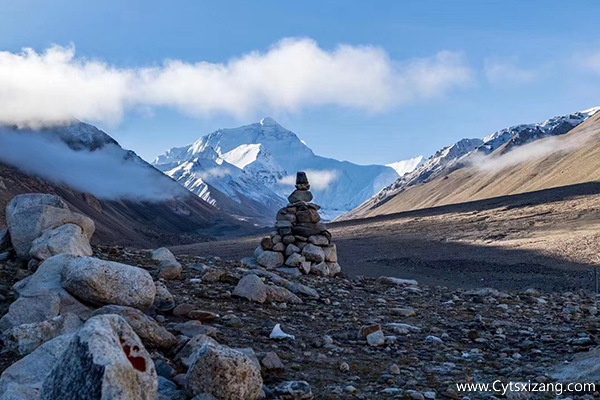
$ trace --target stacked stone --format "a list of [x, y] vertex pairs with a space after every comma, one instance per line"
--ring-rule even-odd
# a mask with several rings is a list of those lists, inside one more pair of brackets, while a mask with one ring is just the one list
[[324, 276], [333, 276], [340, 273], [341, 269], [337, 261], [337, 250], [330, 233], [322, 223], [319, 213], [320, 206], [311, 202], [313, 198], [308, 180], [304, 172], [297, 172], [296, 189], [288, 198], [289, 204], [278, 211], [276, 218], [275, 229], [269, 236], [262, 239], [260, 245], [255, 251], [254, 256], [258, 264], [268, 269], [281, 267], [298, 268], [301, 272], [306, 274], [311, 273]]

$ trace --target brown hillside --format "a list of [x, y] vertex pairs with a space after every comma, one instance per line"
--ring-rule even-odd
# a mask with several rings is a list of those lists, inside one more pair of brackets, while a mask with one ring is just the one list
[[[503, 154], [501, 147], [486, 160], [471, 167], [458, 170], [446, 176], [421, 185], [412, 187], [397, 194], [388, 200], [375, 205], [369, 202], [351, 212], [347, 217], [354, 218], [363, 218], [412, 210], [473, 201], [583, 183], [600, 181], [600, 115], [596, 115], [566, 135], [543, 139]], [[522, 157], [525, 161], [517, 163]]]

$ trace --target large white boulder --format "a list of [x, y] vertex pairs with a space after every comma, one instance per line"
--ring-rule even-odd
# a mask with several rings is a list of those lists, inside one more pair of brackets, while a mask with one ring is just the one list
[[91, 257], [73, 258], [63, 267], [61, 277], [61, 285], [72, 295], [82, 300], [93, 304], [102, 305], [112, 304], [133, 307], [145, 311], [153, 305], [156, 293], [156, 287], [150, 274], [141, 268]]
[[67, 313], [73, 313], [84, 319], [88, 318], [92, 311], [64, 289], [61, 284], [61, 276], [63, 268], [72, 261], [78, 259], [73, 256], [65, 254], [61, 254], [50, 258], [43, 262], [34, 274], [16, 283], [13, 288], [18, 297], [16, 301], [10, 305], [8, 313], [0, 319], [0, 331], [4, 331], [9, 328], [24, 324], [37, 323], [45, 321]]
[[41, 236], [36, 239], [32, 242], [30, 253], [30, 257], [40, 260], [44, 260], [58, 254], [69, 254], [80, 257], [91, 256], [93, 252], [88, 239], [84, 234], [80, 226], [72, 224], [66, 224], [57, 228], [44, 231]]
[[86, 216], [70, 211], [65, 202], [57, 196], [46, 194], [22, 194], [14, 197], [6, 208], [6, 218], [13, 246], [18, 256], [25, 259], [29, 257], [32, 242], [43, 234], [45, 230], [56, 228], [69, 223], [80, 226], [87, 239], [91, 239], [95, 229], [94, 222]]
[[259, 399], [263, 395], [262, 386], [263, 382], [259, 366], [242, 352], [224, 346], [209, 344], [204, 344], [192, 357], [192, 363], [186, 375], [186, 384], [188, 392], [193, 396], [203, 393], [208, 393], [221, 400], [236, 400], [240, 399], [251, 400]]
[[76, 334], [44, 382], [41, 393], [40, 400], [62, 400], [73, 399], [75, 393], [79, 399], [102, 399], [155, 400], [157, 396], [158, 384], [154, 363], [138, 337], [124, 319], [116, 315], [99, 315], [89, 319]]
[[0, 377], [0, 400], [37, 400], [40, 396], [40, 392], [43, 382], [50, 373], [65, 350], [69, 345], [74, 334], [67, 334], [55, 338], [47, 342], [28, 355], [7, 368]]

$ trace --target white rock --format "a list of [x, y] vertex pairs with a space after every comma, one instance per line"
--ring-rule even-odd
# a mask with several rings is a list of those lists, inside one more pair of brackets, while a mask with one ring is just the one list
[[208, 393], [220, 399], [227, 400], [234, 400], [238, 399], [253, 400], [261, 398], [263, 394], [262, 388], [263, 382], [259, 367], [246, 355], [239, 351], [222, 346], [217, 346], [205, 343], [192, 357], [192, 364], [186, 375], [186, 387], [189, 393], [193, 396], [203, 393]]
[[99, 305], [112, 304], [134, 307], [144, 311], [150, 308], [154, 302], [156, 292], [156, 288], [150, 274], [146, 271], [137, 267], [90, 257], [71, 259], [62, 270], [61, 279], [62, 286], [70, 293], [76, 297], [88, 302]]
[[6, 369], [0, 377], [0, 400], [35, 400], [39, 399], [41, 387], [45, 379], [50, 373], [65, 350], [70, 344], [73, 334], [67, 334], [55, 338], [43, 344], [30, 354], [16, 362]]
[[392, 277], [391, 277], [382, 276], [378, 278], [378, 282], [384, 284], [393, 286], [395, 285], [399, 285], [414, 286], [418, 285], [418, 281], [411, 279], [404, 279]]
[[6, 208], [6, 218], [11, 237], [12, 244], [19, 257], [24, 258], [28, 258], [32, 242], [43, 234], [45, 230], [56, 228], [69, 223], [77, 225], [81, 227], [85, 236], [89, 240], [93, 234], [95, 229], [94, 222], [89, 218], [81, 214], [71, 212], [66, 204], [60, 197], [46, 194], [23, 194], [13, 198]]
[[162, 247], [157, 249], [152, 252], [152, 258], [153, 260], [162, 261], [166, 261], [177, 262], [176, 258], [175, 257], [170, 250], [164, 247]]
[[42, 235], [33, 241], [31, 247], [30, 256], [39, 260], [44, 260], [58, 254], [69, 254], [80, 257], [91, 256], [93, 253], [88, 239], [83, 233], [82, 229], [78, 225], [70, 224], [66, 224], [57, 228], [44, 231]]
[[45, 400], [70, 399], [75, 392], [82, 399], [109, 399], [156, 400], [158, 385], [154, 364], [139, 338], [123, 318], [116, 315], [101, 315], [90, 318], [74, 337], [44, 382], [40, 399]]
[[279, 323], [274, 326], [274, 327], [269, 337], [272, 339], [276, 339], [280, 340], [285, 339], [289, 339], [294, 340], [296, 336], [289, 334], [285, 333], [281, 328], [280, 324]]
[[43, 262], [33, 275], [16, 283], [13, 288], [18, 296], [17, 300], [10, 305], [9, 312], [0, 319], [0, 330], [4, 331], [9, 328], [25, 324], [42, 322], [67, 313], [73, 313], [86, 320], [92, 311], [61, 287], [61, 276], [64, 266], [73, 260], [78, 259], [73, 256], [65, 254], [61, 254], [50, 258]]

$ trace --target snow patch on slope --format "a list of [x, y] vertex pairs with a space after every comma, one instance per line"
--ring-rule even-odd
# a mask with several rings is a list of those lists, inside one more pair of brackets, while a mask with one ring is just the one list
[[394, 163], [386, 164], [389, 167], [393, 168], [397, 172], [400, 177], [415, 170], [423, 161], [424, 157], [422, 156], [418, 156], [413, 158], [406, 160], [399, 161]]

